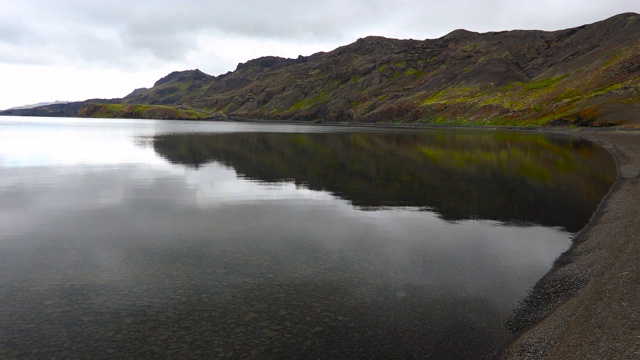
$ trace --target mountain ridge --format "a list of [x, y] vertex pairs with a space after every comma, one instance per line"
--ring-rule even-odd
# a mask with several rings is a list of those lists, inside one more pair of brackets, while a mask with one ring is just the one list
[[18, 106], [12, 107], [6, 110], [19, 110], [30, 109], [38, 107], [51, 105], [64, 104], [71, 102], [72, 101], [55, 100], [57, 101], [49, 102], [41, 102], [33, 104], [29, 104]]
[[[138, 105], [183, 107], [220, 115], [254, 119], [373, 123], [383, 122], [472, 125], [514, 125], [634, 126], [640, 123], [636, 115], [640, 109], [640, 14], [624, 13], [595, 23], [558, 31], [516, 30], [479, 33], [462, 29], [455, 30], [437, 39], [407, 40], [369, 36], [327, 52], [321, 52], [293, 59], [266, 56], [240, 63], [235, 70], [216, 76], [208, 75], [197, 69], [170, 73], [148, 89], [137, 89], [125, 98], [106, 101], [124, 106]], [[86, 101], [86, 106], [100, 101]]]

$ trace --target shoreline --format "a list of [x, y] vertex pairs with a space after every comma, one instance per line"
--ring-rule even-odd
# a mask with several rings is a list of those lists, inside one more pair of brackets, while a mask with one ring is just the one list
[[615, 129], [598, 130], [581, 129], [573, 131], [550, 129], [543, 132], [568, 134], [590, 140], [610, 152], [616, 161], [618, 172], [617, 179], [594, 213], [590, 221], [576, 236], [571, 247], [557, 258], [550, 271], [539, 280], [507, 326], [515, 332], [491, 357], [498, 359], [640, 359], [640, 257], [640, 223], [638, 217], [640, 211], [640, 132]]

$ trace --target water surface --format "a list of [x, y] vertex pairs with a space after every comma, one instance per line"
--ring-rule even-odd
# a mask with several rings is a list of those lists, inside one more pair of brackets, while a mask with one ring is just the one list
[[502, 324], [527, 291], [569, 244], [571, 235], [583, 226], [614, 179], [616, 169], [608, 153], [584, 141], [556, 136], [490, 131], [397, 131], [340, 127], [126, 120], [46, 119], [0, 117], [0, 287], [0, 355], [28, 357], [139, 358], [148, 357], [239, 358], [478, 358], [504, 336]]

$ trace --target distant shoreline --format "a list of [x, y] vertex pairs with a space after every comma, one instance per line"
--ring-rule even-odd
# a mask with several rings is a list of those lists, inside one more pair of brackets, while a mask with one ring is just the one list
[[[156, 118], [138, 118], [116, 117], [112, 119], [129, 120], [185, 121], [198, 122], [225, 122], [256, 123], [292, 125], [327, 126], [361, 127], [401, 129], [428, 129], [432, 128], [439, 129], [473, 129], [527, 131], [535, 131], [551, 133], [560, 133], [564, 134], [568, 132], [582, 131], [591, 132], [631, 132], [640, 131], [640, 125], [631, 124], [623, 125], [618, 125], [609, 127], [601, 126], [579, 127], [563, 125], [555, 126], [527, 126], [505, 125], [483, 125], [479, 123], [459, 124], [443, 124], [412, 122], [366, 122], [344, 121], [323, 121], [319, 122], [306, 120], [284, 119], [280, 120], [276, 119], [257, 119], [223, 115], [218, 115], [200, 119]], [[54, 118], [91, 119], [109, 119], [100, 117], [60, 116], [30, 115], [2, 114], [0, 110], [0, 117]]]

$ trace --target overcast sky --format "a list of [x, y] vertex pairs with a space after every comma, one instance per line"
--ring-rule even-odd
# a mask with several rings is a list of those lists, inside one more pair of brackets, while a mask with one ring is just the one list
[[459, 28], [480, 32], [519, 29], [558, 30], [599, 21], [623, 12], [640, 12], [640, 0], [324, 0], [320, 1], [286, 0], [254, 1], [246, 0], [109, 0], [0, 0], [0, 109], [46, 101], [123, 97], [136, 88], [152, 86], [155, 81], [172, 71], [198, 68], [212, 76], [235, 70], [238, 63], [266, 55], [294, 57], [330, 50], [369, 35], [418, 39], [437, 38]]

